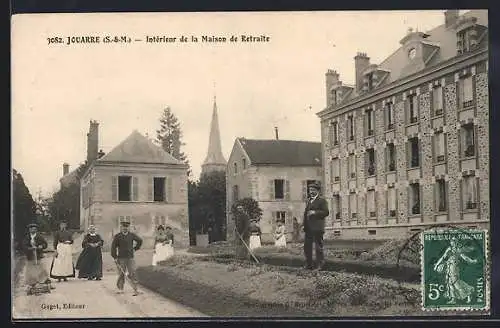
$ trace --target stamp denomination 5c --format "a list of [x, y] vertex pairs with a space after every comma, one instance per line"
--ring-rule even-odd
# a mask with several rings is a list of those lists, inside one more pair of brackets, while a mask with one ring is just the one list
[[487, 257], [487, 231], [477, 230], [448, 229], [437, 231], [424, 231], [421, 236], [422, 247], [421, 251], [422, 289], [422, 310], [461, 311], [465, 310], [474, 311], [484, 311], [489, 309], [489, 281]]

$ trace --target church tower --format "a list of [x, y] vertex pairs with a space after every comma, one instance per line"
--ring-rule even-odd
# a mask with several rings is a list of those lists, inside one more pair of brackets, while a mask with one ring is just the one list
[[225, 171], [227, 163], [222, 153], [219, 127], [217, 109], [216, 101], [216, 97], [214, 95], [214, 100], [212, 117], [210, 133], [209, 138], [208, 149], [206, 158], [202, 166], [202, 175], [209, 172], [216, 171]]

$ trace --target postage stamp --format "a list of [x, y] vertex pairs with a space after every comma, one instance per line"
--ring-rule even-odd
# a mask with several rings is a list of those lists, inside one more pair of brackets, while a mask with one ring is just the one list
[[488, 231], [483, 230], [442, 229], [436, 230], [423, 231], [421, 235], [421, 266], [422, 310], [427, 311], [461, 311], [465, 310], [474, 311], [483, 311], [489, 309], [489, 282], [487, 248]]

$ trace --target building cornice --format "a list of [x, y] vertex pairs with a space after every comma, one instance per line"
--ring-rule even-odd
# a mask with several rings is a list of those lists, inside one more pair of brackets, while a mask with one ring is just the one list
[[327, 120], [331, 118], [345, 113], [357, 108], [364, 107], [398, 93], [401, 93], [408, 89], [414, 88], [430, 80], [439, 78], [441, 76], [450, 74], [462, 68], [484, 60], [488, 60], [488, 48], [484, 48], [466, 56], [461, 56], [455, 57], [435, 67], [428, 68], [382, 87], [373, 94], [363, 95], [350, 101], [343, 105], [334, 109], [327, 108], [315, 114], [323, 120]]
[[188, 165], [184, 164], [155, 163], [135, 162], [120, 162], [102, 161], [98, 161], [100, 162], [96, 162], [91, 166], [94, 167], [128, 167], [126, 168], [135, 167], [140, 167], [142, 168], [147, 167], [145, 168], [157, 167], [173, 169], [188, 169], [189, 167]]

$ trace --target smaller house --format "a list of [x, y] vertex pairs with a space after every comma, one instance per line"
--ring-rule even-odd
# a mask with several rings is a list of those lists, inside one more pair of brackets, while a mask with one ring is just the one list
[[161, 224], [166, 224], [172, 226], [175, 237], [175, 244], [186, 247], [189, 245], [188, 226], [187, 165], [176, 159], [137, 131], [133, 131], [125, 140], [105, 155], [93, 161], [91, 165], [81, 178], [81, 205], [80, 216], [81, 226], [87, 228], [89, 224], [95, 224], [104, 240], [105, 244], [109, 244], [113, 235], [119, 231], [121, 220], [128, 219], [131, 223], [131, 229], [144, 239], [144, 247], [152, 247], [157, 226]]
[[322, 172], [321, 151], [321, 143], [317, 142], [286, 140], [261, 140], [241, 138], [237, 138], [234, 143], [226, 169], [227, 211], [227, 230], [229, 239], [233, 237], [234, 223], [230, 210], [235, 201], [239, 199], [250, 197], [256, 200], [263, 211], [263, 215], [260, 223], [263, 241], [272, 241], [277, 218], [284, 219], [288, 233], [292, 232], [293, 217], [296, 217], [299, 223], [301, 222], [307, 198], [308, 184], [317, 181], [321, 181]]

